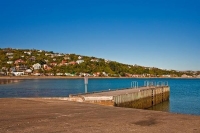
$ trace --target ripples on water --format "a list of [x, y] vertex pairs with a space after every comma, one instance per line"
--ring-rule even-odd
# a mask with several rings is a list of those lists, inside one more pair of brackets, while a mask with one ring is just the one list
[[170, 100], [160, 104], [148, 109], [154, 110], [172, 112], [176, 113], [189, 114], [196, 115], [200, 115], [200, 79], [168, 79], [169, 84], [170, 88]]
[[[168, 81], [170, 88], [170, 97], [169, 101], [157, 105], [149, 109], [171, 112], [187, 114], [200, 115], [200, 79], [119, 79], [89, 79], [88, 92], [107, 90], [112, 89], [110, 90], [126, 88], [130, 88], [131, 84], [131, 81], [138, 81], [138, 86], [143, 86], [146, 80], [153, 81], [157, 82], [161, 80], [164, 81]], [[7, 80], [1, 81], [0, 90], [0, 98], [17, 97], [67, 97], [71, 94], [84, 93], [84, 80], [82, 79], [30, 79], [28, 80], [15, 80], [9, 81]]]
[[29, 79], [25, 80], [20, 80], [22, 81], [14, 84], [11, 83], [9, 84], [0, 85], [0, 97], [5, 97], [3, 98], [12, 97], [66, 97], [70, 94], [75, 93], [80, 93], [81, 83], [79, 83], [83, 80], [72, 80], [54, 79], [47, 79], [49, 80], [43, 79]]
[[14, 79], [0, 79], [0, 85], [3, 84], [15, 83], [20, 82], [20, 80]]

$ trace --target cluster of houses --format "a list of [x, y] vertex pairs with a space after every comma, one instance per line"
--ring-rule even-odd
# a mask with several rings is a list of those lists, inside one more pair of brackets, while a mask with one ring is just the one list
[[[13, 60], [14, 54], [13, 52], [7, 52], [6, 55], [8, 59], [7, 64], [14, 65], [9, 70], [5, 67], [2, 67], [2, 70], [6, 70], [6, 73], [0, 71], [0, 75], [4, 75], [21, 76], [29, 75], [38, 76], [44, 75], [49, 76], [75, 76], [74, 74], [68, 73], [59, 73], [61, 72], [55, 73], [45, 73], [45, 74], [39, 70], [43, 70], [50, 71], [53, 67], [58, 66], [71, 65], [80, 64], [84, 62], [83, 58], [82, 56], [78, 56], [78, 59], [75, 61], [69, 61], [70, 59], [70, 57], [63, 54], [59, 54], [45, 53], [45, 56], [49, 56], [52, 60], [52, 62], [50, 62], [47, 59], [43, 60], [49, 64], [43, 64], [37, 63], [33, 64], [29, 69], [26, 65], [26, 61], [22, 59], [25, 57], [24, 55], [21, 55], [21, 59]], [[104, 72], [102, 73], [99, 72], [97, 72], [92, 74], [84, 73], [80, 73], [79, 76], [92, 76], [97, 77], [101, 75], [102, 76], [108, 76], [109, 75]], [[32, 56], [32, 52], [30, 51], [24, 51], [24, 54], [29, 56], [28, 57], [29, 61], [34, 62], [36, 61], [36, 57], [34, 56]], [[58, 63], [56, 57], [60, 57], [63, 56], [63, 60], [62, 61]], [[89, 61], [93, 62], [99, 62], [99, 59], [94, 58]], [[40, 50], [39, 50], [37, 54], [37, 56], [40, 56], [40, 53], [44, 51]], [[109, 62], [109, 60], [105, 60], [105, 62]]]
[[[8, 59], [6, 63], [9, 65], [14, 66], [9, 69], [9, 71], [6, 67], [2, 67], [2, 68], [0, 71], [0, 75], [5, 75], [22, 76], [27, 75], [40, 76], [44, 75], [49, 76], [77, 76], [77, 75], [69, 73], [60, 73], [62, 72], [55, 73], [51, 73], [52, 68], [56, 66], [63, 66], [79, 64], [83, 63], [84, 61], [82, 56], [77, 56], [75, 61], [71, 60], [69, 56], [64, 54], [44, 53], [42, 54], [49, 57], [50, 57], [51, 61], [47, 60], [49, 59], [45, 59], [43, 60], [47, 63], [39, 64], [41, 63], [36, 63], [36, 56], [40, 56], [41, 52], [45, 52], [41, 50], [40, 50], [35, 53], [37, 54], [33, 54], [32, 51], [24, 51], [24, 53], [20, 55], [21, 58], [16, 60], [12, 59], [14, 58], [14, 53], [12, 52], [8, 52], [7, 51], [6, 56]], [[78, 77], [79, 76], [88, 76], [97, 77], [102, 76], [107, 77], [110, 75], [105, 72], [96, 72], [92, 74], [86, 73], [79, 73]], [[145, 77], [156, 77], [155, 75], [147, 74], [132, 74], [126, 73], [125, 76], [128, 77], [140, 78]], [[200, 78], [200, 75], [190, 76], [186, 74], [184, 74], [180, 77], [186, 78], [190, 78], [193, 77]], [[35, 62], [32, 66], [27, 67], [26, 62], [27, 58], [30, 62]], [[176, 75], [162, 75], [161, 77], [169, 78], [172, 77], [176, 77]], [[90, 59], [91, 62], [99, 62], [99, 59], [95, 58]], [[58, 64], [57, 58], [58, 57], [62, 57], [62, 59]], [[108, 63], [111, 61], [107, 60], [103, 60], [106, 62], [104, 63]], [[44, 74], [41, 70], [47, 71], [48, 72]], [[114, 75], [111, 76], [121, 76], [116, 74]], [[150, 69], [152, 68], [148, 68], [146, 69]], [[5, 71], [1, 71], [4, 70], [6, 70]], [[25, 59], [26, 57], [26, 61]]]

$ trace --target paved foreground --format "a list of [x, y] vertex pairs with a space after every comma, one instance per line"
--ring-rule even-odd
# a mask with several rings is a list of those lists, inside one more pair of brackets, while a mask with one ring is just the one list
[[165, 112], [124, 108], [97, 105], [93, 104], [72, 102], [62, 100], [52, 99], [40, 99], [34, 98], [32, 99], [0, 99], [0, 132], [5, 133], [30, 133], [28, 132], [37, 133], [100, 133], [130, 133], [134, 132], [141, 133], [160, 133], [158, 132], [167, 133], [200, 133], [200, 116], [183, 115], [179, 114], [173, 114]]

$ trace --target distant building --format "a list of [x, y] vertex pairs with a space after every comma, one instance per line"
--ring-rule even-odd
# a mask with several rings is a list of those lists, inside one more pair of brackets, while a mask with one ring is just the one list
[[84, 60], [77, 60], [76, 63], [79, 64], [84, 62]]
[[24, 63], [24, 60], [20, 59], [16, 60], [14, 64]]
[[80, 55], [78, 58], [79, 60], [83, 58], [81, 57]]
[[71, 65], [74, 65], [78, 63], [74, 61], [72, 61], [68, 63]]
[[34, 70], [36, 70], [41, 69], [41, 65], [38, 63], [37, 63], [33, 65]]
[[15, 76], [20, 76], [24, 75], [24, 72], [10, 72]]
[[180, 77], [185, 78], [189, 77], [188, 76], [187, 74], [184, 74]]
[[6, 53], [7, 56], [9, 56], [13, 55], [13, 53]]
[[13, 61], [7, 61], [7, 64], [13, 64]]
[[50, 63], [51, 66], [57, 66], [57, 63], [55, 62]]

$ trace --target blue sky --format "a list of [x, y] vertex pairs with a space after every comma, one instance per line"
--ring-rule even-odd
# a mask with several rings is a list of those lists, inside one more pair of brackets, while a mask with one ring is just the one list
[[165, 69], [186, 70], [200, 70], [200, 12], [200, 4], [199, 0], [15, 0], [0, 0], [0, 48], [6, 48], [35, 49], [51, 51], [63, 53], [73, 53], [88, 56], [92, 56], [111, 60], [127, 64], [136, 64], [144, 66], [156, 67]]

